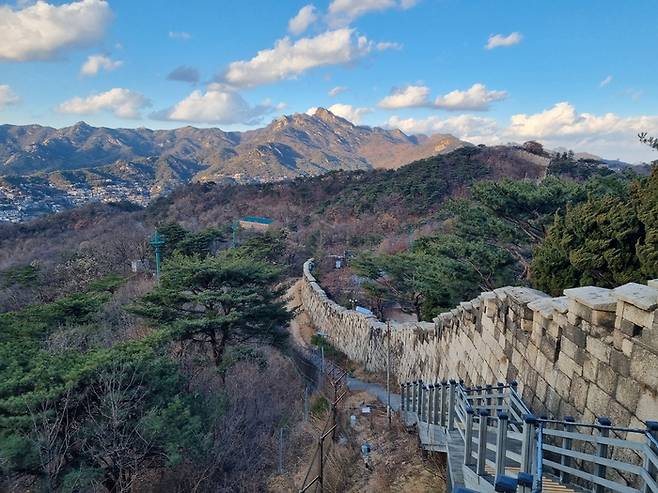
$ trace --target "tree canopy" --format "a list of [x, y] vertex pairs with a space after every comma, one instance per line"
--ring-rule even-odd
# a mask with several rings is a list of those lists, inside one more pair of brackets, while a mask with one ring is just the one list
[[183, 345], [189, 342], [211, 346], [215, 366], [220, 367], [227, 346], [244, 344], [253, 341], [279, 343], [285, 338], [282, 328], [289, 320], [290, 316], [281, 300], [282, 290], [274, 286], [280, 276], [280, 270], [268, 263], [243, 254], [230, 251], [217, 256], [206, 257], [175, 255], [167, 261], [159, 285], [140, 299], [132, 308], [133, 313], [142, 316]]
[[612, 287], [632, 281], [643, 282], [658, 275], [658, 168], [654, 167], [650, 178], [634, 183], [627, 198], [608, 195], [602, 196], [592, 196], [584, 203], [569, 207], [564, 215], [557, 214], [545, 240], [535, 250], [531, 267], [533, 281], [536, 287], [558, 296], [564, 288], [589, 284], [605, 287]]

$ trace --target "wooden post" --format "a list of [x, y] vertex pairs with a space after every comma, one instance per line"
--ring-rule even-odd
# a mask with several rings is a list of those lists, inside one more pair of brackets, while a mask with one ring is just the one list
[[434, 407], [435, 395], [435, 387], [434, 383], [429, 385], [428, 404], [428, 423], [433, 425], [434, 421], [434, 417], [435, 411]]
[[323, 435], [320, 439], [319, 444], [319, 475], [318, 473], [319, 489], [320, 493], [324, 492], [323, 491], [323, 474], [324, 470], [323, 461], [323, 447], [324, 437]]
[[[571, 424], [576, 420], [571, 416], [565, 416], [564, 420], [565, 424], [564, 428], [566, 432], [571, 432], [575, 431], [575, 425]], [[564, 453], [561, 457], [561, 464], [566, 467], [572, 467], [572, 458]], [[562, 448], [566, 450], [572, 450], [572, 439], [567, 437], [563, 437], [562, 442]], [[560, 471], [560, 482], [565, 484], [569, 483], [570, 479], [570, 474], [564, 471]]]
[[498, 412], [498, 423], [496, 449], [496, 471], [495, 476], [497, 477], [505, 475], [506, 455], [507, 438], [508, 416], [505, 412]]
[[448, 384], [444, 379], [441, 383], [441, 402], [440, 409], [441, 407], [440, 421], [440, 425], [446, 427], [446, 414], [447, 414], [446, 410], [447, 398], [448, 388]]
[[456, 428], [454, 426], [455, 410], [455, 394], [456, 382], [453, 378], [450, 381], [449, 397], [448, 412], [448, 431], [452, 431]]
[[479, 420], [480, 418], [478, 437], [479, 438], [477, 460], [477, 474], [482, 477], [485, 473], [487, 446], [487, 424], [490, 414], [489, 410], [485, 408], [481, 408], [479, 411]]
[[426, 394], [425, 384], [421, 382], [420, 386], [419, 387], [419, 403], [418, 416], [418, 420], [422, 422], [424, 419], [423, 420], [424, 410], [424, 405]]
[[390, 347], [391, 331], [390, 322], [387, 322], [387, 371], [386, 373], [387, 383], [386, 387], [387, 391], [387, 411], [388, 425], [390, 428], [391, 422], [391, 413], [390, 390]]
[[[647, 431], [646, 429], [647, 439], [647, 450], [644, 459], [643, 466], [650, 478], [656, 478], [656, 469], [649, 457], [649, 454], [653, 453], [654, 455], [658, 454], [658, 448], [653, 440], [658, 440], [658, 421], [647, 421], [646, 423]], [[649, 484], [645, 481], [642, 491], [644, 493], [652, 493]]]
[[468, 406], [466, 409], [465, 437], [464, 460], [464, 465], [472, 465], [473, 463], [472, 459], [473, 417], [474, 411], [472, 407]]
[[406, 386], [405, 382], [399, 385], [401, 386], [400, 387], [401, 411], [406, 411], [406, 404], [405, 402], [406, 396], [405, 392]]
[[[606, 417], [598, 417], [597, 421], [599, 425], [598, 430], [600, 437], [608, 437], [610, 432], [609, 427], [612, 425], [610, 419]], [[608, 452], [608, 445], [603, 443], [597, 443], [597, 455], [602, 458], [607, 458]], [[597, 464], [595, 467], [595, 475], [600, 478], [606, 479], [606, 466], [602, 464]], [[594, 487], [594, 493], [604, 493], [605, 489], [604, 485], [596, 484]]]

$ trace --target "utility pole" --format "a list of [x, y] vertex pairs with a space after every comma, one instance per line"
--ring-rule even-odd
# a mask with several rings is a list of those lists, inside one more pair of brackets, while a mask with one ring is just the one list
[[232, 224], [232, 247], [234, 250], [237, 246], [237, 238], [238, 224], [239, 224], [237, 220], [234, 220]]
[[308, 421], [309, 415], [308, 394], [308, 385], [306, 385], [304, 391], [304, 421]]
[[391, 414], [390, 391], [390, 340], [391, 332], [390, 321], [387, 321], [387, 350], [386, 373], [386, 378], [387, 400], [387, 415], [389, 427], [391, 423]]
[[279, 452], [278, 463], [278, 473], [281, 474], [283, 473], [283, 448], [284, 450], [283, 441], [283, 428], [284, 427], [280, 428]]
[[325, 372], [325, 363], [324, 350], [324, 346], [321, 346], [321, 373], [324, 374]]

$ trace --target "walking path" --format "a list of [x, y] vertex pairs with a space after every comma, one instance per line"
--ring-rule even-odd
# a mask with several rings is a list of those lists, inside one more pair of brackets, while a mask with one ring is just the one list
[[[310, 362], [319, 370], [322, 364], [321, 357], [317, 349], [310, 345], [305, 339], [302, 333], [306, 323], [303, 313], [299, 313], [291, 322], [289, 328], [293, 344], [305, 357]], [[374, 396], [385, 405], [387, 405], [387, 392], [385, 387], [378, 384], [365, 381], [348, 375], [346, 381], [348, 388], [352, 391], [364, 391], [369, 393]], [[290, 288], [288, 295], [289, 298], [288, 307], [291, 310], [299, 309], [301, 305], [298, 292], [300, 286], [296, 284]], [[390, 398], [390, 406], [393, 411], [399, 412], [401, 407], [401, 399], [400, 394], [395, 393], [391, 393]], [[325, 360], [325, 370], [331, 370], [333, 366], [330, 361]]]

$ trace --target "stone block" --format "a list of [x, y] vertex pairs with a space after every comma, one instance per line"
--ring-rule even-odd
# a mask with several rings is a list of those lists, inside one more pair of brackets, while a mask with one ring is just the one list
[[581, 323], [582, 319], [577, 313], [577, 311], [573, 310], [570, 309], [567, 313], [567, 318], [568, 324], [579, 326]]
[[618, 350], [612, 350], [610, 360], [610, 365], [615, 374], [626, 377], [630, 375], [630, 358], [622, 352]]
[[647, 281], [647, 285], [653, 288], [658, 289], [658, 279], [653, 279], [655, 280], [651, 280]]
[[[614, 312], [616, 309], [617, 300], [612, 294], [611, 290], [598, 287], [588, 286], [577, 288], [565, 289], [564, 293], [570, 302], [574, 300], [583, 305], [593, 310]], [[569, 305], [570, 311], [571, 309], [571, 305]]]
[[567, 338], [579, 347], [584, 348], [586, 347], [586, 342], [587, 336], [580, 327], [568, 323], [562, 326], [562, 333], [563, 337]]
[[631, 412], [621, 405], [620, 403], [613, 399], [611, 399], [608, 404], [605, 416], [609, 418], [614, 426], [626, 427], [630, 424], [631, 416]]
[[632, 305], [644, 311], [652, 311], [658, 308], [658, 289], [646, 285], [635, 283], [628, 283], [613, 289], [613, 296], [624, 302]]
[[633, 347], [634, 345], [632, 341], [628, 339], [624, 339], [622, 342], [622, 351], [626, 356], [630, 357], [632, 353]]
[[611, 345], [606, 343], [602, 340], [591, 336], [587, 336], [586, 345], [586, 349], [588, 353], [592, 355], [599, 360], [605, 363], [609, 363], [610, 355], [612, 349]]
[[586, 407], [596, 416], [603, 416], [606, 414], [608, 403], [612, 397], [594, 384], [590, 384], [588, 390]]
[[591, 382], [596, 382], [597, 377], [598, 365], [600, 364], [599, 360], [595, 358], [590, 355], [586, 354], [584, 358], [583, 369], [583, 377], [587, 380]]
[[623, 302], [621, 307], [617, 314], [624, 320], [626, 320], [637, 326], [650, 329], [653, 325], [654, 315], [653, 311], [646, 311], [631, 304]]
[[658, 389], [658, 356], [636, 344], [633, 349], [630, 364], [630, 376], [634, 379], [652, 389]]
[[598, 368], [597, 380], [596, 381], [597, 385], [605, 392], [610, 395], [614, 395], [617, 385], [617, 375], [611, 366], [601, 363]]
[[586, 405], [589, 385], [587, 381], [580, 377], [577, 376], [572, 379], [572, 382], [569, 397], [569, 401], [572, 402], [575, 408], [582, 411]]
[[635, 411], [640, 395], [640, 387], [636, 381], [630, 378], [619, 376], [617, 386], [614, 398], [630, 411]]
[[568, 399], [570, 390], [571, 383], [571, 379], [565, 374], [558, 370], [554, 370], [556, 375], [555, 384], [555, 391], [559, 394], [561, 398]]
[[581, 376], [583, 370], [582, 366], [578, 364], [571, 358], [565, 354], [561, 353], [557, 361], [557, 367], [566, 375], [570, 378], [572, 378], [576, 375]]
[[562, 335], [562, 328], [556, 323], [552, 321], [548, 324], [547, 328], [547, 332], [548, 334], [556, 339], [560, 339]]
[[546, 334], [541, 340], [539, 349], [550, 362], [554, 363], [556, 359], [556, 355], [557, 341], [551, 337]]
[[544, 402], [546, 408], [550, 415], [558, 415], [559, 413], [560, 406], [562, 399], [560, 395], [554, 390], [548, 387], [546, 398]]
[[635, 415], [641, 420], [646, 422], [648, 420], [658, 420], [658, 395], [655, 388], [653, 390], [647, 389], [640, 395]]
[[615, 312], [602, 311], [598, 310], [593, 310], [590, 322], [595, 325], [602, 327], [610, 331], [615, 328], [615, 320], [616, 316]]
[[633, 337], [641, 331], [641, 327], [628, 320], [624, 319], [622, 315], [622, 311], [620, 310], [616, 317], [615, 322], [615, 328], [619, 331], [625, 335], [629, 337]]

